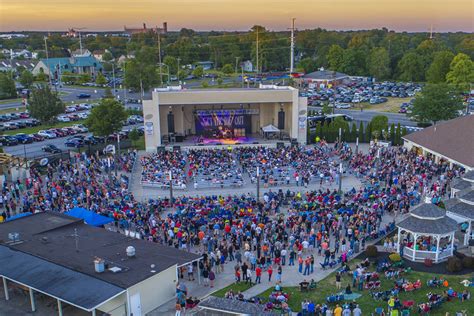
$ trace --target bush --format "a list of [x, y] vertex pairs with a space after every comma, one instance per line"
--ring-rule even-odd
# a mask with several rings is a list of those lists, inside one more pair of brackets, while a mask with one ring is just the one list
[[366, 247], [366, 251], [365, 251], [367, 256], [373, 258], [378, 256], [378, 250], [376, 246], [374, 245], [370, 245]]
[[458, 272], [462, 270], [463, 268], [463, 263], [460, 258], [454, 257], [450, 257], [447, 262], [446, 269], [451, 272]]
[[462, 264], [464, 268], [469, 269], [474, 269], [474, 258], [472, 257], [467, 257], [467, 256], [462, 259]]
[[401, 257], [400, 254], [396, 253], [391, 253], [393, 254], [389, 255], [389, 258], [391, 262], [397, 262], [401, 261]]

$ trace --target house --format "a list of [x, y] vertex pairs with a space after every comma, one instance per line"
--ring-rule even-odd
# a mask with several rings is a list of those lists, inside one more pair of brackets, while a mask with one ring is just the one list
[[242, 68], [244, 72], [252, 72], [254, 71], [253, 66], [253, 64], [251, 60], [247, 60], [245, 61], [244, 61], [240, 63], [240, 67]]
[[102, 59], [105, 52], [110, 53], [110, 51], [106, 49], [104, 50], [97, 50], [93, 51], [92, 55], [98, 60], [102, 62], [104, 60]]
[[334, 71], [326, 70], [322, 67], [320, 70], [307, 74], [299, 78], [299, 80], [306, 84], [310, 85], [314, 85], [317, 87], [321, 87], [336, 86], [344, 83], [350, 80], [350, 76], [346, 74]]
[[40, 73], [44, 73], [49, 76], [50, 74], [56, 79], [62, 72], [69, 72], [77, 74], [90, 74], [93, 78], [97, 73], [102, 72], [103, 68], [102, 64], [95, 57], [91, 56], [87, 56], [83, 57], [69, 57], [57, 58], [41, 59], [36, 65], [32, 71], [34, 75], [38, 75]]
[[449, 162], [452, 165], [456, 165], [465, 168], [467, 171], [474, 170], [474, 143], [473, 139], [474, 131], [474, 115], [467, 115], [447, 121], [440, 122], [434, 125], [413, 133], [403, 136], [404, 146], [411, 150], [416, 150], [420, 155], [433, 157], [437, 163], [442, 159]]
[[142, 28], [128, 28], [124, 25], [124, 33], [128, 35], [129, 36], [136, 34], [141, 34], [149, 32], [153, 32], [158, 34], [167, 34], [167, 22], [163, 22], [163, 24], [162, 28], [154, 27], [156, 28], [147, 28], [146, 24], [144, 22]]
[[71, 56], [74, 57], [87, 57], [92, 56], [92, 54], [88, 49], [84, 48], [82, 49], [77, 49], [72, 52], [71, 51]]
[[20, 49], [16, 50], [13, 50], [11, 53], [11, 57], [14, 58], [21, 58], [30, 59], [34, 58], [33, 53], [26, 49]]
[[29, 71], [32, 71], [36, 64], [29, 60], [17, 60], [3, 59], [5, 60], [0, 60], [0, 72], [18, 71], [17, 70], [20, 66]]
[[[120, 234], [86, 224], [80, 219], [58, 213], [42, 212], [0, 223], [0, 276], [3, 280], [5, 299], [10, 300], [10, 296], [19, 295], [14, 289], [23, 288], [28, 293], [32, 311], [36, 311], [36, 304], [45, 304], [39, 297], [46, 297], [56, 302], [58, 315], [63, 315], [63, 306], [67, 303], [67, 315], [82, 314], [121, 316], [126, 315], [144, 315], [175, 298], [178, 279], [178, 267], [199, 261], [201, 256], [174, 248]], [[25, 314], [29, 313], [22, 302], [18, 307]]]
[[128, 60], [136, 58], [134, 54], [128, 54], [127, 56], [123, 55], [120, 56], [117, 60], [117, 64], [121, 67], [122, 67], [124, 63]]
[[213, 67], [214, 63], [211, 61], [202, 61], [200, 62], [196, 62], [196, 63], [192, 65], [192, 69], [194, 69], [199, 66], [202, 66], [205, 71], [213, 69]]

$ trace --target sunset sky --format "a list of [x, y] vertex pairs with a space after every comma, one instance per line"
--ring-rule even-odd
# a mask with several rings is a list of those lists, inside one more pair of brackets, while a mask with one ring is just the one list
[[0, 0], [0, 31], [42, 30], [47, 31], [63, 31], [70, 27], [83, 28], [90, 30], [121, 30], [124, 26], [141, 26], [143, 22], [150, 26], [156, 26], [167, 20], [170, 30], [178, 30], [183, 27], [199, 30], [248, 30], [253, 24], [259, 24], [274, 30], [283, 30], [289, 26], [291, 17], [297, 18], [296, 24], [299, 29], [320, 27], [330, 29], [364, 29], [385, 27], [399, 31], [428, 31], [432, 24], [435, 31], [463, 31], [472, 32], [474, 28], [474, 0], [75, 0]]

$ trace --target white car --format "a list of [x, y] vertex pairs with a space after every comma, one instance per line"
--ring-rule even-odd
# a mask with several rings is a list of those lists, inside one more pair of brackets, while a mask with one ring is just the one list
[[78, 133], [86, 133], [88, 132], [88, 128], [81, 124], [76, 124], [72, 126], [72, 128], [78, 131], [80, 132]]
[[341, 104], [336, 104], [336, 108], [341, 109], [347, 109], [351, 108], [350, 104], [344, 103], [339, 103]]
[[71, 113], [76, 112], [76, 107], [74, 106], [67, 106], [65, 110], [66, 113]]
[[44, 137], [44, 138], [51, 139], [57, 138], [57, 135], [53, 132], [46, 130], [40, 130], [37, 134]]
[[89, 118], [87, 117], [91, 114], [87, 112], [81, 112], [83, 113], [79, 113], [77, 114], [79, 118], [84, 119]]
[[69, 117], [65, 116], [58, 116], [57, 119], [59, 122], [69, 122], [71, 121]]

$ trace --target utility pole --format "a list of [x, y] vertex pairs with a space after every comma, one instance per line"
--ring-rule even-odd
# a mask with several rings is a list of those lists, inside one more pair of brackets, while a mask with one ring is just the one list
[[81, 57], [83, 55], [83, 51], [82, 40], [81, 32], [80, 31], [78, 32], [79, 34], [80, 50]]
[[[257, 26], [256, 35], [256, 63], [257, 69], [256, 73], [258, 76], [259, 72], [259, 29]], [[257, 80], [257, 75], [255, 79], [255, 83]]]
[[259, 170], [260, 172], [259, 166], [257, 166], [256, 174], [257, 180], [256, 178], [257, 188], [257, 201], [259, 201], [260, 193], [260, 174]]
[[177, 71], [176, 75], [179, 82], [179, 76], [180, 66], [180, 62], [181, 58], [178, 57], [177, 60]]
[[291, 42], [290, 59], [290, 74], [293, 73], [294, 69], [294, 40], [295, 22], [296, 18], [292, 18], [291, 35]]
[[169, 173], [169, 179], [170, 183], [169, 181], [170, 193], [170, 204], [173, 205], [173, 191], [172, 176], [172, 172], [170, 168]]
[[116, 93], [116, 88], [115, 73], [115, 69], [114, 62], [112, 63], [113, 71], [113, 91], [114, 89], [113, 93], [115, 99]]
[[160, 34], [159, 30], [157, 30], [158, 42], [158, 56], [160, 68], [160, 78], [161, 86], [163, 87], [162, 69], [161, 52], [161, 47]]
[[239, 57], [235, 57], [236, 60], [235, 65], [235, 73], [237, 73], [237, 71], [238, 67], [237, 69]]
[[342, 180], [343, 172], [342, 161], [339, 166], [339, 194], [343, 193], [342, 192]]
[[52, 85], [51, 74], [51, 69], [49, 63], [49, 58], [47, 42], [47, 38], [45, 35], [44, 39], [45, 47], [46, 56], [48, 71], [49, 82], [50, 86]]

